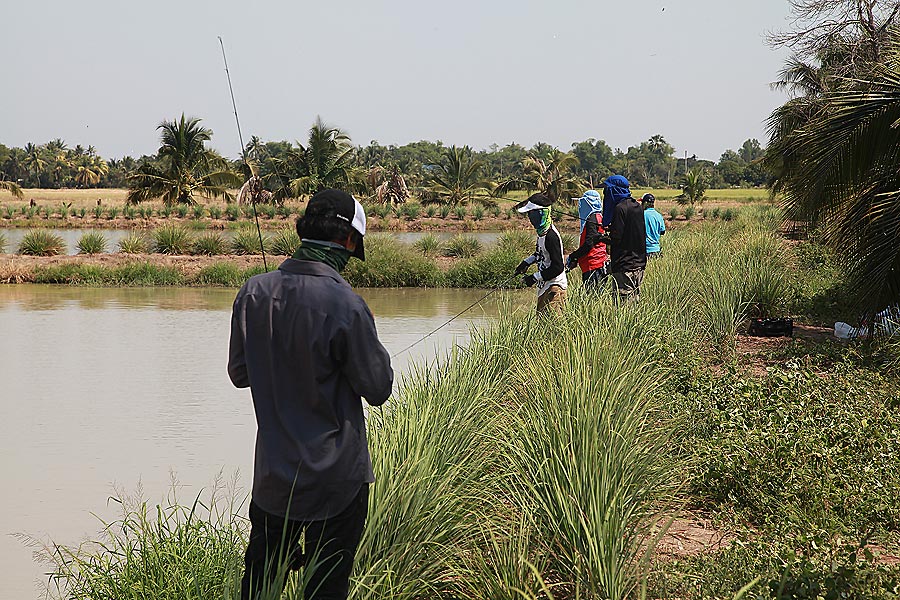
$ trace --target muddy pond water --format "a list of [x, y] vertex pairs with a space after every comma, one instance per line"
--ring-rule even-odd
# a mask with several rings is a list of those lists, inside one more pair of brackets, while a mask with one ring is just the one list
[[[236, 290], [187, 288], [87, 288], [0, 284], [0, 470], [5, 490], [0, 496], [0, 599], [37, 599], [46, 583], [45, 567], [36, 562], [20, 533], [39, 541], [72, 544], [96, 535], [101, 527], [98, 518], [116, 517], [115, 504], [106, 501], [118, 489], [132, 494], [139, 489], [148, 502], [159, 502], [169, 493], [173, 476], [178, 480], [180, 500], [188, 501], [213, 483], [220, 472], [227, 479], [235, 475], [244, 493], [249, 487], [256, 428], [249, 391], [233, 389], [225, 371], [231, 303]], [[485, 295], [483, 290], [381, 289], [360, 291], [373, 310], [381, 339], [391, 353], [399, 351]], [[530, 304], [531, 295], [520, 292], [496, 294], [393, 362], [399, 379], [412, 362], [421, 362], [468, 340], [469, 327], [485, 325], [504, 310], [516, 310]]]

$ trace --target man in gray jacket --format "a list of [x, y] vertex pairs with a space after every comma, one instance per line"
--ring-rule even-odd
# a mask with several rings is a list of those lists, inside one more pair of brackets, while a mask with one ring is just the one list
[[251, 528], [241, 592], [243, 600], [255, 600], [261, 591], [277, 592], [284, 583], [284, 571], [306, 565], [311, 571], [304, 598], [347, 599], [351, 569], [368, 510], [368, 486], [374, 479], [367, 443], [361, 396], [371, 405], [382, 405], [391, 394], [393, 379], [390, 357], [378, 339], [373, 317], [366, 304], [339, 274], [351, 256], [364, 260], [365, 213], [359, 202], [343, 191], [328, 189], [314, 195], [296, 226], [302, 241], [299, 250], [275, 271], [251, 277], [237, 294], [233, 308], [228, 372], [235, 387], [250, 387], [258, 426], [251, 504], [249, 508]]

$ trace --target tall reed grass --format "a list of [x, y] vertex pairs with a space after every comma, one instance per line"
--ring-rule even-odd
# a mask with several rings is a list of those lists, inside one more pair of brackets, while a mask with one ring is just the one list
[[18, 253], [23, 255], [44, 256], [53, 256], [65, 253], [66, 247], [64, 240], [59, 236], [48, 231], [37, 229], [28, 232], [23, 237], [18, 247]]

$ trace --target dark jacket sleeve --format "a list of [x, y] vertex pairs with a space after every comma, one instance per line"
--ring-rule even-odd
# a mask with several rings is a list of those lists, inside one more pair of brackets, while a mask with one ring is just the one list
[[370, 405], [377, 406], [384, 404], [391, 395], [394, 377], [389, 354], [378, 338], [373, 316], [364, 302], [360, 300], [361, 305], [353, 315], [348, 333], [345, 362], [342, 371], [356, 393], [365, 398]]
[[543, 281], [548, 281], [556, 277], [562, 273], [564, 269], [564, 265], [562, 253], [562, 243], [555, 229], [551, 228], [547, 233], [547, 238], [545, 244], [550, 260], [550, 265], [545, 269], [539, 272]]
[[570, 258], [574, 260], [580, 259], [589, 252], [601, 241], [602, 237], [596, 217], [596, 213], [589, 216], [585, 224], [585, 241], [579, 248], [570, 254]]
[[239, 388], [249, 387], [249, 380], [244, 350], [244, 342], [246, 334], [246, 325], [244, 309], [244, 288], [238, 294], [233, 305], [233, 312], [231, 322], [231, 330], [229, 350], [228, 373], [233, 384]]

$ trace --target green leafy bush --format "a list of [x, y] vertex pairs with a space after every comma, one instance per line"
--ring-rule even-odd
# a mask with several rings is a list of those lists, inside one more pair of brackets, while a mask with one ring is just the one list
[[106, 239], [102, 234], [95, 232], [90, 232], [82, 235], [79, 239], [76, 245], [79, 254], [98, 254], [106, 251], [108, 243]]
[[153, 232], [154, 246], [153, 251], [159, 253], [173, 255], [184, 255], [189, 254], [192, 246], [192, 240], [190, 235], [187, 230], [182, 227], [176, 225], [160, 227]]
[[409, 247], [387, 236], [371, 234], [366, 236], [366, 261], [350, 260], [343, 274], [351, 285], [365, 287], [402, 287], [406, 286], [435, 287], [442, 281], [442, 275], [433, 261], [415, 252], [411, 252]]
[[118, 245], [119, 251], [126, 254], [141, 254], [149, 252], [149, 245], [147, 239], [143, 234], [133, 231], [131, 233], [119, 240]]
[[231, 243], [232, 252], [235, 254], [246, 255], [257, 255], [262, 253], [263, 248], [266, 253], [270, 252], [270, 243], [268, 237], [264, 235], [262, 237], [262, 250], [260, 243], [259, 234], [256, 228], [250, 227], [242, 227], [235, 235]]
[[192, 254], [199, 255], [205, 255], [209, 256], [226, 254], [229, 247], [228, 241], [219, 233], [207, 233], [199, 236], [193, 241], [192, 248]]
[[277, 255], [292, 256], [300, 246], [301, 240], [295, 228], [284, 228], [272, 237], [271, 242], [271, 247], [272, 253]]
[[417, 240], [413, 245], [414, 248], [426, 256], [432, 256], [437, 253], [441, 246], [440, 241], [435, 235], [429, 233]]
[[240, 217], [240, 208], [235, 204], [230, 204], [226, 206], [225, 211], [226, 218], [230, 221], [237, 221]]
[[44, 256], [53, 256], [61, 254], [65, 252], [66, 248], [65, 242], [61, 237], [50, 232], [38, 229], [30, 231], [23, 236], [18, 248], [18, 253], [23, 255]]
[[476, 238], [469, 236], [461, 235], [457, 235], [446, 242], [442, 250], [442, 255], [446, 257], [465, 258], [470, 258], [480, 253], [483, 248], [481, 242]]
[[206, 212], [205, 207], [200, 204], [194, 204], [191, 209], [192, 218], [196, 220], [203, 218]]

